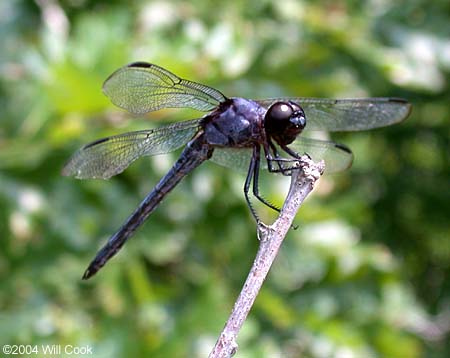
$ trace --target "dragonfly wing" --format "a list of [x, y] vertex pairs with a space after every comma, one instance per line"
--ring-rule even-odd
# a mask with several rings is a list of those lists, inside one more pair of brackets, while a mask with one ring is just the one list
[[325, 173], [333, 173], [342, 171], [349, 168], [353, 161], [353, 155], [350, 149], [344, 145], [332, 142], [333, 141], [324, 141], [300, 136], [292, 143], [288, 147], [301, 155], [303, 154], [307, 154], [316, 162], [323, 160], [325, 161]]
[[155, 129], [131, 132], [105, 138], [98, 140], [86, 145], [75, 153], [63, 169], [62, 174], [68, 176], [74, 176], [79, 179], [96, 178], [107, 179], [122, 172], [135, 160], [142, 156], [168, 153], [177, 149], [189, 141], [198, 130], [201, 120], [201, 118], [189, 121], [176, 123]]
[[[344, 145], [329, 141], [325, 141], [304, 137], [299, 137], [294, 141], [288, 147], [296, 152], [300, 155], [307, 154], [316, 162], [323, 160], [325, 161], [325, 173], [335, 173], [347, 169], [351, 166], [353, 159], [353, 155], [350, 149]], [[252, 155], [252, 148], [216, 148], [213, 153], [211, 160], [218, 164], [238, 171], [243, 173], [247, 173]], [[267, 162], [262, 156], [260, 164], [261, 169], [268, 170]], [[287, 158], [292, 159], [292, 157]]]
[[109, 97], [114, 104], [135, 114], [141, 114], [160, 109], [165, 108], [187, 107], [203, 111], [209, 111], [213, 109], [220, 103], [226, 100], [226, 97], [219, 91], [208, 86], [182, 79], [170, 72], [156, 65], [143, 62], [135, 62], [121, 68], [112, 74], [103, 84], [103, 91], [107, 97]]
[[305, 130], [346, 131], [353, 131], [364, 130], [387, 126], [402, 121], [408, 117], [412, 107], [410, 103], [403, 99], [397, 98], [377, 98], [343, 99], [308, 98], [297, 97], [299, 98], [284, 98], [260, 100], [255, 101], [266, 108], [278, 101], [291, 101], [295, 102], [301, 106], [305, 112], [307, 124]]
[[211, 157], [210, 160], [220, 165], [237, 171], [243, 173], [247, 173], [249, 168], [251, 158], [253, 149], [251, 148], [215, 148]]

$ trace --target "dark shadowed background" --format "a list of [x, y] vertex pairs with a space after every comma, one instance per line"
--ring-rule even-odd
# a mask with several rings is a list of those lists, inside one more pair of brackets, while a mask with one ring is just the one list
[[[409, 120], [391, 128], [331, 136], [354, 149], [354, 166], [345, 173], [321, 178], [319, 186], [298, 213], [298, 230], [292, 230], [240, 335], [238, 357], [280, 357], [349, 358], [374, 357], [405, 358], [450, 356], [448, 333], [450, 328], [449, 265], [450, 260], [449, 195], [450, 2], [446, 1], [272, 1], [264, 0], [213, 2], [200, 0], [188, 2], [168, 1], [12, 0], [0, 3], [0, 344], [92, 346], [94, 357], [206, 357], [230, 311], [257, 250], [255, 225], [241, 193], [245, 177], [211, 163], [204, 164], [178, 186], [120, 253], [93, 279], [84, 283], [80, 277], [99, 246], [114, 232], [167, 170], [178, 154], [142, 159], [110, 181], [74, 179], [60, 176], [61, 168], [75, 150], [93, 139], [203, 115], [191, 110], [165, 110], [136, 118], [112, 106], [100, 90], [109, 73], [129, 62], [141, 60], [158, 64], [182, 76], [217, 88], [227, 95], [260, 98], [283, 96], [340, 97], [401, 96], [415, 104]], [[265, 194], [271, 201], [282, 202], [287, 182], [274, 178], [264, 183]], [[259, 206], [260, 213], [267, 221], [274, 216]]]

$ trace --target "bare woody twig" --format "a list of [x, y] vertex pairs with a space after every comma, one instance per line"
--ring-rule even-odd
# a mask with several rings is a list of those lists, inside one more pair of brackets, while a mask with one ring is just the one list
[[258, 230], [258, 237], [260, 241], [260, 245], [252, 267], [231, 313], [215, 345], [208, 358], [227, 358], [233, 356], [236, 352], [238, 346], [236, 342], [237, 335], [247, 316], [255, 300], [273, 262], [277, 255], [280, 246], [291, 226], [294, 218], [299, 208], [307, 196], [312, 190], [316, 182], [320, 177], [324, 169], [324, 165], [323, 161], [316, 164], [307, 156], [303, 156], [299, 162], [301, 167], [292, 171], [290, 188], [282, 209], [278, 218], [270, 227], [260, 223]]

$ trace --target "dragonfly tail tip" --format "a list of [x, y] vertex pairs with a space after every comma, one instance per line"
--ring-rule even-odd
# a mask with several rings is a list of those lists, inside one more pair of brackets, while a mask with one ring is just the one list
[[84, 273], [82, 277], [82, 280], [87, 280], [91, 277], [97, 272], [95, 271], [94, 271], [89, 268], [88, 268]]

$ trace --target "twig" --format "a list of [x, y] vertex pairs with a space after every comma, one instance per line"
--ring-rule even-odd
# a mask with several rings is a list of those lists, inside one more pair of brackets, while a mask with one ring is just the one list
[[215, 345], [208, 358], [226, 358], [231, 357], [236, 353], [238, 346], [236, 342], [237, 335], [247, 316], [255, 300], [273, 262], [277, 255], [279, 248], [291, 226], [294, 218], [300, 206], [307, 196], [312, 190], [316, 182], [320, 177], [324, 169], [324, 165], [323, 161], [316, 164], [308, 156], [303, 156], [299, 162], [301, 167], [292, 171], [290, 188], [282, 209], [276, 221], [270, 226], [261, 223], [258, 227], [258, 237], [260, 241], [260, 245], [252, 267], [231, 313]]

